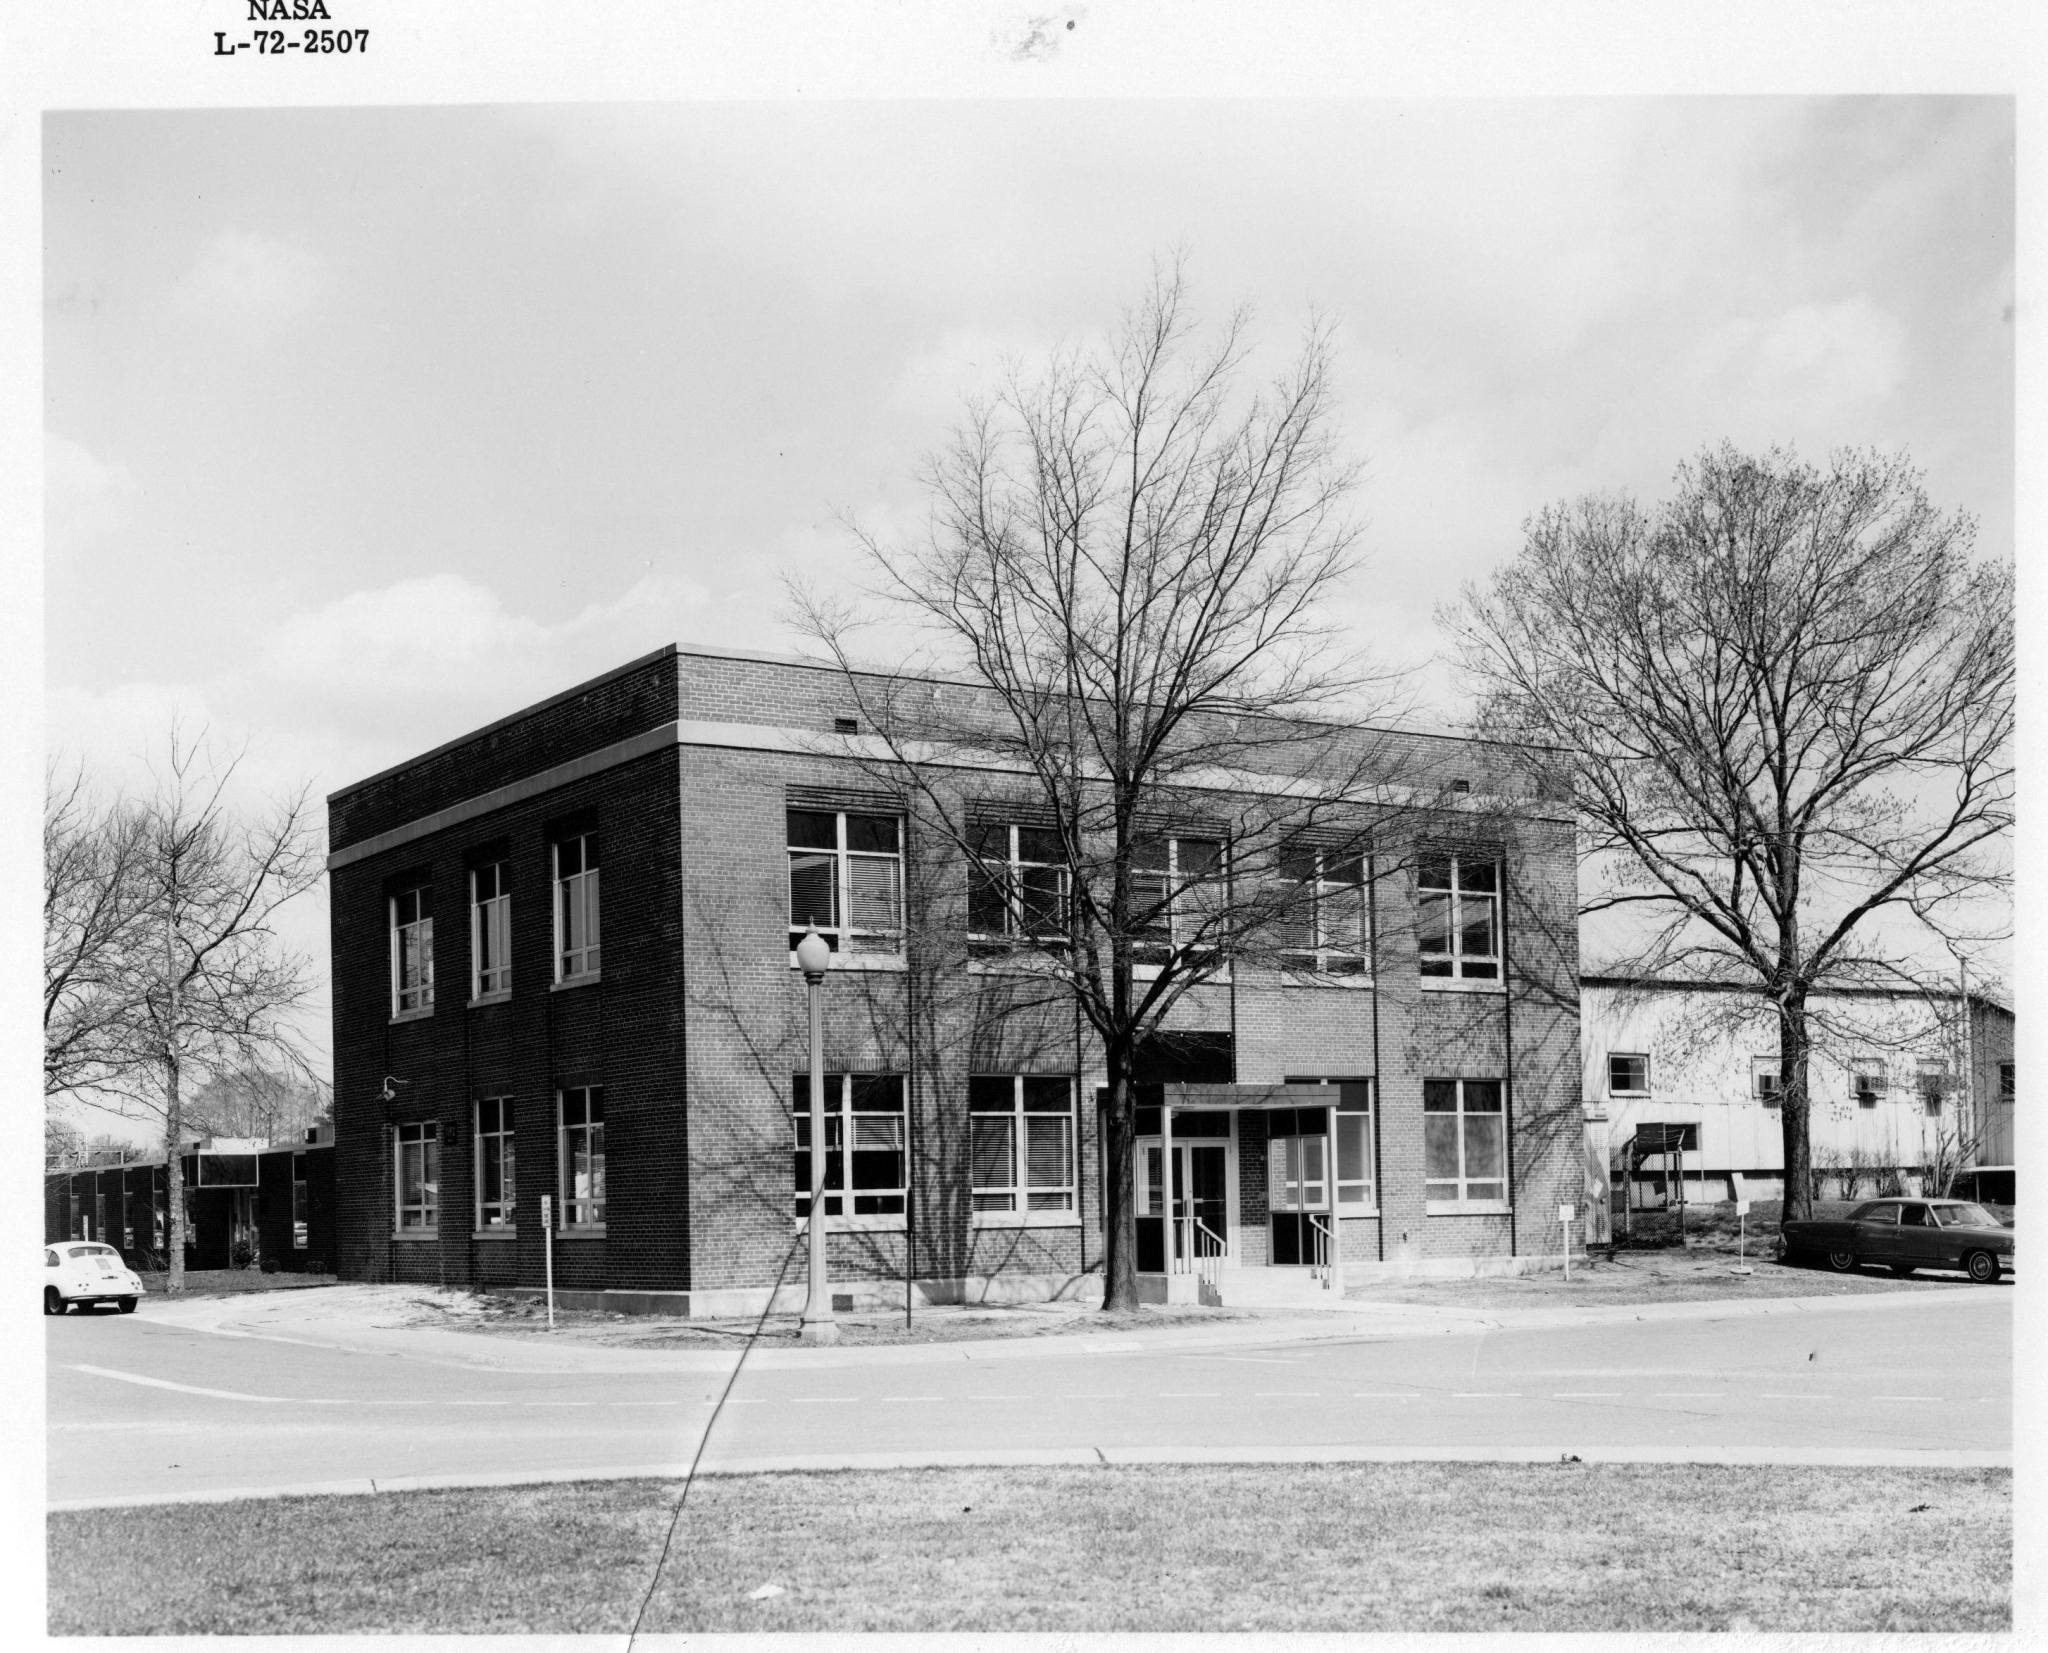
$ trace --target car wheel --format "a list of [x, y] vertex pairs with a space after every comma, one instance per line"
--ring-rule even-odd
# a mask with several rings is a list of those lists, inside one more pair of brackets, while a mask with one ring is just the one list
[[1888, 1266], [1891, 1273], [1902, 1278], [1911, 1276], [1915, 1273], [1916, 1265], [1904, 1264], [1892, 1264]]
[[131, 1314], [136, 1311], [138, 1299], [132, 1295], [118, 1299], [117, 1304], [119, 1312], [123, 1314]]
[[1980, 1283], [1995, 1283], [2001, 1276], [2001, 1263], [1995, 1254], [1980, 1250], [1971, 1252], [1964, 1260], [1964, 1266], [1971, 1280]]
[[61, 1315], [65, 1312], [66, 1304], [61, 1295], [55, 1287], [46, 1287], [43, 1295], [44, 1303], [44, 1311], [46, 1315]]
[[1836, 1272], [1852, 1272], [1858, 1267], [1858, 1260], [1855, 1252], [1844, 1249], [1835, 1249], [1827, 1252], [1827, 1262], [1829, 1267]]

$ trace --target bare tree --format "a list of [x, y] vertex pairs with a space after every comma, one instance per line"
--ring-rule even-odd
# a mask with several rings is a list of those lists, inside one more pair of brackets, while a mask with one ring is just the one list
[[131, 1034], [139, 990], [134, 965], [147, 925], [145, 814], [131, 803], [96, 797], [82, 763], [65, 777], [54, 764], [47, 772], [43, 821], [44, 875], [44, 1074], [46, 1099], [81, 1094], [133, 1075], [136, 1053]]
[[325, 1082], [305, 1070], [303, 1062], [281, 1063], [265, 1055], [214, 1074], [198, 1087], [187, 1108], [187, 1118], [194, 1126], [222, 1136], [276, 1141], [312, 1126], [330, 1106], [332, 1092]]
[[1972, 900], [2003, 887], [2013, 800], [2013, 578], [2010, 566], [1971, 561], [1972, 522], [1936, 509], [1905, 459], [1841, 452], [1821, 471], [1778, 449], [1752, 458], [1723, 445], [1679, 470], [1675, 495], [1652, 512], [1621, 496], [1592, 496], [1544, 510], [1527, 524], [1521, 555], [1444, 617], [1484, 695], [1479, 720], [1490, 734], [1546, 745], [1582, 816], [1583, 911], [1639, 918], [1625, 971], [1740, 984], [1773, 1008], [1779, 1034], [1787, 1218], [1810, 1212], [1810, 998], [1838, 986], [1923, 984], [1911, 936], [1962, 939], [1971, 927]]
[[1367, 704], [1384, 717], [1390, 683], [1344, 655], [1319, 606], [1350, 568], [1357, 532], [1344, 509], [1355, 475], [1339, 458], [1332, 425], [1329, 334], [1313, 328], [1292, 368], [1260, 392], [1246, 389], [1247, 317], [1237, 313], [1211, 344], [1198, 343], [1178, 268], [1159, 271], [1147, 296], [1098, 353], [1062, 352], [1036, 377], [1013, 367], [999, 397], [978, 405], [924, 471], [933, 511], [928, 535], [903, 546], [860, 535], [877, 576], [873, 597], [927, 640], [925, 650], [893, 672], [858, 664], [855, 612], [797, 593], [801, 621], [841, 666], [877, 771], [911, 792], [920, 828], [968, 865], [967, 922], [951, 928], [1030, 966], [1099, 1039], [1105, 1065], [1106, 1309], [1136, 1304], [1133, 1067], [1188, 993], [1236, 962], [1365, 943], [1341, 892], [1318, 909], [1319, 869], [1344, 889], [1420, 745], [1338, 721]]
[[172, 728], [153, 795], [139, 805], [135, 874], [140, 915], [122, 965], [121, 995], [129, 1007], [119, 1026], [120, 1058], [93, 1077], [90, 1091], [160, 1120], [164, 1131], [170, 1236], [169, 1291], [182, 1291], [185, 1230], [181, 1149], [188, 1127], [191, 1086], [266, 1063], [305, 1073], [305, 1062], [288, 1019], [311, 989], [309, 961], [283, 950], [271, 924], [282, 905], [314, 886], [323, 873], [308, 793], [304, 788], [255, 817], [243, 814], [227, 798], [240, 755], [221, 760], [205, 741]]

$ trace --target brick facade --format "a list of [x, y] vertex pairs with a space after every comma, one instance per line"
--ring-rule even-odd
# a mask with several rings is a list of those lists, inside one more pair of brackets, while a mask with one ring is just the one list
[[[339, 1264], [344, 1277], [533, 1288], [543, 1276], [539, 1197], [559, 1198], [558, 1097], [566, 1087], [603, 1087], [607, 1216], [602, 1233], [555, 1235], [556, 1288], [717, 1313], [798, 1292], [805, 1276], [791, 1169], [791, 1084], [806, 1068], [807, 991], [789, 959], [788, 808], [869, 808], [902, 814], [908, 944], [900, 961], [832, 971], [826, 989], [826, 1072], [903, 1075], [908, 1103], [909, 1215], [831, 1234], [833, 1280], [852, 1296], [900, 1296], [906, 1266], [929, 1295], [1071, 1290], [1102, 1265], [1101, 1164], [1094, 1099], [1103, 1064], [1069, 1002], [1031, 971], [968, 959], [964, 876], [914, 804], [834, 746], [833, 721], [854, 709], [837, 672], [799, 663], [668, 648], [330, 798]], [[1187, 994], [1170, 1025], [1226, 1037], [1228, 1079], [1246, 1085], [1321, 1078], [1374, 1081], [1379, 1214], [1343, 1220], [1344, 1256], [1364, 1264], [1457, 1268], [1553, 1252], [1521, 1230], [1577, 1187], [1580, 1154], [1574, 862], [1570, 826], [1526, 791], [1479, 826], [1444, 809], [1416, 811], [1373, 887], [1374, 979], [1314, 987], [1248, 968]], [[1078, 1210], [1018, 1222], [971, 1211], [966, 1081], [973, 1074], [1062, 1076], [1074, 1082]], [[1431, 989], [1418, 974], [1411, 850], [1476, 830], [1506, 868], [1507, 988]], [[1507, 1081], [1511, 1199], [1494, 1215], [1429, 1215], [1423, 1206], [1423, 1082], [1450, 1077]], [[601, 971], [585, 984], [555, 983], [551, 844], [588, 827], [601, 845]], [[487, 860], [510, 870], [510, 994], [471, 1004], [469, 870]], [[391, 897], [421, 885], [433, 890], [435, 997], [430, 1015], [393, 1015]], [[476, 1229], [475, 1105], [509, 1097], [517, 1152], [514, 1233]], [[393, 1128], [430, 1122], [438, 1132], [438, 1200], [431, 1229], [397, 1232]], [[1231, 1140], [1237, 1179], [1235, 1261], [1266, 1261], [1264, 1123], [1244, 1112]], [[1402, 735], [1428, 767], [1515, 799], [1512, 753], [1471, 743]]]
[[[332, 1146], [310, 1144], [302, 1148], [280, 1147], [256, 1155], [258, 1184], [247, 1191], [193, 1184], [193, 1156], [184, 1162], [190, 1215], [186, 1236], [186, 1267], [199, 1270], [251, 1266], [288, 1273], [326, 1273], [334, 1267], [338, 1219]], [[159, 1227], [168, 1236], [167, 1173], [161, 1160], [45, 1173], [45, 1241], [89, 1237], [113, 1245], [133, 1269], [154, 1271], [164, 1266], [163, 1249], [154, 1243]], [[306, 1190], [305, 1245], [298, 1244], [294, 1226], [294, 1180], [303, 1180]], [[238, 1238], [247, 1251], [237, 1257]]]

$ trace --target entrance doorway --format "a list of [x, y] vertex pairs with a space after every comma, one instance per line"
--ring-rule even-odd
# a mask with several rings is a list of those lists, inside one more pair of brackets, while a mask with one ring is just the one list
[[[1229, 1211], [1229, 1141], [1199, 1140], [1173, 1142], [1170, 1158], [1173, 1163], [1172, 1209], [1176, 1258], [1225, 1255], [1231, 1250]], [[1137, 1143], [1140, 1168], [1136, 1222], [1136, 1265], [1139, 1273], [1165, 1273], [1166, 1152], [1161, 1138], [1148, 1138]]]

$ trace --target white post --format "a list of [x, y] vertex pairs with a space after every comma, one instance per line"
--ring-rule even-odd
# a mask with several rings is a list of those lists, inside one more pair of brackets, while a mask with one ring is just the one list
[[554, 1309], [552, 1275], [552, 1197], [544, 1193], [540, 1198], [540, 1207], [544, 1244], [544, 1264], [548, 1328], [554, 1329]]
[[811, 1153], [811, 1195], [807, 1217], [807, 1294], [798, 1332], [802, 1343], [817, 1345], [836, 1343], [839, 1337], [829, 1288], [825, 1196], [827, 1176], [827, 1146], [823, 1065], [822, 988], [830, 963], [830, 949], [813, 927], [799, 942], [796, 955], [807, 985], [809, 1021], [808, 1086]]
[[[1172, 1129], [1172, 1109], [1162, 1090], [1160, 1109], [1162, 1152], [1162, 1184], [1164, 1207], [1162, 1227], [1164, 1273], [1170, 1277], [1176, 1273], [1178, 1227], [1175, 1202], [1175, 1171]], [[1170, 1285], [1167, 1300], [1172, 1302]]]

